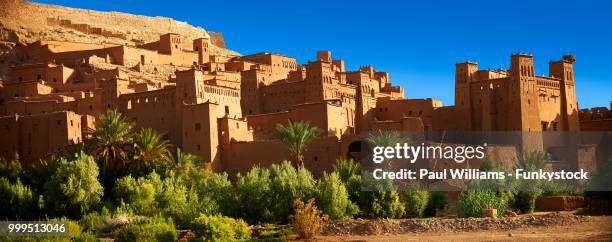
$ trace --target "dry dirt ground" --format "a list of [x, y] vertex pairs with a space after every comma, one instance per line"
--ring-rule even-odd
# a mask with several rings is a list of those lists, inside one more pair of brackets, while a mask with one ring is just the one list
[[[401, 228], [401, 225], [408, 223], [395, 220], [386, 221], [386, 225], [391, 224], [400, 225], [399, 228], [392, 229], [391, 233], [385, 231], [387, 226], [373, 226], [378, 228], [373, 230], [359, 231], [355, 229], [360, 225], [349, 228], [345, 226], [335, 231], [344, 235], [333, 234], [328, 230], [328, 235], [316, 237], [315, 241], [431, 241], [540, 241], [612, 241], [612, 216], [577, 216], [568, 212], [562, 213], [542, 213], [531, 215], [523, 215], [516, 218], [508, 218], [498, 219], [491, 227], [491, 222], [484, 219], [446, 219], [432, 224], [435, 229], [421, 228], [415, 230], [414, 221], [410, 221], [408, 228]], [[453, 227], [449, 224], [461, 224]], [[426, 221], [425, 226], [430, 225]]]

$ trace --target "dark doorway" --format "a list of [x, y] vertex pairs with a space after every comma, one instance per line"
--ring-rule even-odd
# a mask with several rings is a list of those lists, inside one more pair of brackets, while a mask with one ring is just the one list
[[355, 141], [350, 144], [349, 144], [347, 156], [348, 159], [352, 159], [357, 162], [361, 162], [362, 142], [363, 141]]

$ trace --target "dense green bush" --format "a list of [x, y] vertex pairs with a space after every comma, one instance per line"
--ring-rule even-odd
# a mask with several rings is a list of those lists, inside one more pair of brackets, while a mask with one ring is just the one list
[[303, 200], [313, 195], [315, 191], [315, 182], [310, 172], [302, 167], [297, 169], [286, 161], [279, 165], [274, 164], [269, 169], [255, 166], [245, 176], [237, 174], [236, 191], [240, 213], [236, 216], [244, 218], [250, 223], [282, 223], [287, 222], [289, 216], [293, 210], [292, 204], [294, 199], [298, 198]]
[[228, 216], [237, 215], [235, 214], [236, 208], [236, 201], [234, 189], [228, 176], [226, 173], [215, 173], [198, 182], [196, 189], [199, 197], [205, 205], [201, 213], [210, 214], [222, 214]]
[[251, 235], [251, 231], [248, 225], [241, 219], [235, 219], [228, 217], [216, 215], [201, 215], [192, 222], [190, 227], [197, 235], [201, 237], [200, 240], [209, 241], [224, 241], [245, 240], [249, 239]]
[[436, 216], [436, 213], [438, 209], [443, 209], [446, 205], [447, 203], [446, 196], [443, 192], [439, 191], [431, 191], [429, 195], [429, 200], [424, 212], [424, 217], [431, 217]]
[[316, 191], [316, 182], [310, 172], [302, 166], [298, 167], [297, 169], [287, 161], [283, 161], [280, 165], [274, 164], [269, 168], [270, 172], [270, 188], [272, 192], [272, 202], [273, 212], [277, 221], [284, 222], [288, 221], [288, 217], [293, 211], [293, 203], [295, 199], [305, 200], [308, 198], [313, 196]]
[[93, 158], [85, 153], [81, 152], [75, 160], [71, 161], [63, 159], [59, 163], [57, 169], [50, 179], [45, 185], [45, 200], [51, 212], [60, 215], [65, 215], [71, 217], [80, 217], [80, 215], [86, 213], [100, 202], [104, 189], [98, 180], [98, 167]]
[[517, 209], [522, 213], [531, 213], [535, 210], [535, 206], [537, 198], [541, 195], [541, 192], [532, 190], [533, 191], [518, 191], [515, 196], [514, 199], [514, 203], [513, 207]]
[[140, 219], [133, 221], [115, 232], [114, 240], [118, 242], [137, 241], [162, 241], [173, 242], [178, 239], [178, 234], [171, 219], [165, 219], [160, 216], [156, 216], [152, 218]]
[[91, 231], [95, 231], [97, 230], [104, 225], [107, 221], [111, 219], [111, 215], [109, 211], [106, 207], [103, 207], [101, 211], [99, 212], [95, 211], [87, 214], [82, 217], [79, 221], [79, 224], [87, 230]]
[[405, 210], [405, 216], [412, 218], [419, 218], [424, 216], [424, 213], [429, 201], [429, 193], [420, 189], [416, 187], [412, 187], [409, 191], [405, 191], [401, 193], [401, 199], [404, 204]]
[[352, 216], [358, 213], [358, 207], [350, 201], [347, 191], [339, 176], [336, 172], [329, 174], [325, 173], [318, 186], [316, 201], [323, 213], [329, 215], [330, 218], [335, 219], [339, 219], [352, 218]]
[[144, 177], [135, 179], [130, 176], [124, 177], [117, 180], [114, 192], [116, 198], [119, 203], [124, 203], [128, 209], [139, 215], [144, 215], [161, 214], [165, 216], [169, 216], [174, 219], [180, 227], [185, 227], [188, 223], [202, 212], [211, 212], [206, 206], [210, 204], [210, 200], [200, 199], [197, 193], [193, 190], [189, 190], [182, 181], [180, 177], [170, 176], [163, 179], [154, 172]]
[[18, 179], [13, 183], [4, 177], [0, 177], [0, 218], [4, 219], [21, 220], [32, 220], [37, 218], [41, 215], [38, 213], [38, 196], [31, 190], [29, 186], [25, 185]]
[[271, 207], [274, 202], [271, 198], [272, 194], [270, 187], [270, 170], [256, 166], [255, 166], [245, 175], [238, 174], [236, 184], [236, 192], [239, 202], [240, 207], [238, 217], [244, 218], [251, 224], [262, 222], [273, 222], [275, 219]]
[[362, 216], [368, 218], [397, 218], [403, 216], [405, 212], [404, 204], [401, 202], [399, 194], [396, 187], [393, 184], [391, 180], [375, 180], [371, 174], [364, 173], [360, 176], [363, 181], [362, 187], [367, 190], [360, 191], [358, 201], [359, 208]]
[[154, 209], [157, 207], [155, 203], [156, 195], [156, 186], [149, 178], [141, 177], [136, 179], [131, 176], [127, 176], [117, 180], [115, 185], [114, 192], [116, 199], [124, 202], [130, 206], [137, 214], [154, 214], [158, 211]]
[[502, 216], [506, 212], [507, 206], [507, 201], [505, 200], [495, 192], [489, 191], [468, 191], [460, 194], [458, 199], [459, 215], [463, 217], [482, 217], [483, 209], [488, 208], [492, 208], [497, 209], [498, 216]]
[[350, 200], [356, 203], [359, 201], [359, 195], [361, 192], [361, 188], [360, 163], [356, 162], [351, 159], [337, 159], [334, 167], [334, 171], [337, 172], [340, 178], [345, 185], [347, 189], [349, 196]]
[[17, 180], [20, 176], [22, 172], [22, 168], [18, 157], [17, 155], [14, 159], [9, 161], [4, 159], [5, 158], [0, 157], [0, 176], [1, 178], [5, 178], [12, 182]]

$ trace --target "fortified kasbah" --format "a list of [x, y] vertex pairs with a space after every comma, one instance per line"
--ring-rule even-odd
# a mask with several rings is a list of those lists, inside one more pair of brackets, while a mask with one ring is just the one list
[[[405, 97], [403, 87], [392, 85], [391, 74], [366, 64], [355, 70], [347, 70], [343, 59], [335, 58], [330, 50], [316, 51], [307, 63], [298, 63], [295, 58], [276, 53], [239, 54], [228, 49], [221, 33], [213, 33], [173, 20], [114, 13], [110, 16], [91, 10], [89, 19], [60, 7], [10, 0], [4, 8], [19, 6], [19, 10], [2, 12], [0, 94], [0, 154], [8, 160], [18, 155], [23, 163], [31, 163], [86, 139], [96, 123], [108, 110], [117, 110], [139, 128], [150, 128], [163, 134], [172, 145], [200, 157], [216, 170], [234, 174], [247, 171], [256, 163], [264, 166], [290, 159], [290, 154], [278, 137], [276, 125], [305, 120], [324, 131], [309, 147], [304, 156], [305, 166], [318, 175], [330, 170], [337, 157], [357, 158], [365, 133], [378, 130], [412, 132], [497, 131], [547, 132], [612, 130], [612, 115], [607, 107], [580, 110], [575, 88], [580, 82], [580, 73], [574, 73], [575, 56], [559, 53], [560, 58], [549, 62], [548, 76], [535, 75], [534, 60], [533, 55], [520, 53], [498, 53], [511, 59], [508, 69], [479, 69], [478, 63], [469, 61], [455, 64], [455, 100], [453, 106], [445, 106], [436, 98], [416, 99]], [[586, 147], [575, 155], [580, 164], [566, 164], [570, 166], [591, 166], [596, 152]], [[491, 146], [486, 148], [490, 155], [505, 153], [515, 154], [525, 147]], [[149, 32], [131, 31], [121, 25], [128, 23], [143, 28], [151, 27]], [[568, 144], [561, 143], [556, 147], [540, 147], [554, 154]], [[32, 15], [20, 14], [25, 11], [36, 12]]]

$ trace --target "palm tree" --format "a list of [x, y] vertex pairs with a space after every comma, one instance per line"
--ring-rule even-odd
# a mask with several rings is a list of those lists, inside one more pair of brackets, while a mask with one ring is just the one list
[[128, 152], [132, 144], [133, 130], [133, 124], [125, 120], [119, 112], [115, 110], [110, 110], [104, 115], [93, 130], [87, 130], [92, 135], [86, 142], [90, 153], [98, 160], [103, 160], [105, 168], [111, 166], [125, 166], [125, 163], [128, 159]]
[[[394, 131], [386, 131], [378, 130], [377, 132], [369, 134], [369, 136], [365, 139], [367, 143], [372, 147], [394, 147], [397, 143], [401, 144], [410, 142], [410, 138], [403, 136], [400, 132]], [[391, 169], [394, 162], [393, 160], [386, 159], [386, 162], [385, 162], [387, 169]]]
[[153, 167], [169, 163], [171, 160], [169, 149], [170, 145], [167, 140], [164, 140], [162, 136], [149, 128], [145, 128], [136, 133], [133, 139], [134, 144], [133, 151], [133, 161], [131, 165], [132, 170], [137, 172], [147, 168]]
[[293, 157], [295, 162], [303, 166], [304, 164], [304, 156], [303, 154], [309, 144], [324, 131], [317, 127], [310, 127], [309, 121], [297, 122], [292, 122], [290, 119], [287, 126], [283, 126], [282, 124], [277, 124], [276, 129], [281, 139], [288, 147], [290, 153]]
[[517, 163], [515, 168], [519, 169], [523, 169], [527, 171], [536, 171], [545, 167], [546, 163], [548, 163], [550, 159], [544, 152], [538, 151], [528, 151], [520, 153], [517, 157]]
[[190, 153], [184, 152], [179, 148], [176, 148], [176, 156], [171, 156], [172, 162], [174, 167], [167, 170], [168, 175], [171, 173], [179, 175], [181, 177], [186, 178], [186, 181], [189, 185], [196, 184], [204, 177], [208, 177], [213, 174], [212, 167], [209, 163], [202, 164], [202, 159], [198, 156]]
[[378, 130], [378, 132], [370, 134], [366, 139], [367, 142], [373, 146], [377, 146], [384, 147], [388, 146], [391, 147], [395, 146], [398, 143], [402, 144], [403, 143], [409, 142], [410, 139], [404, 136], [400, 133], [396, 131], [386, 131], [384, 132], [380, 130]]

